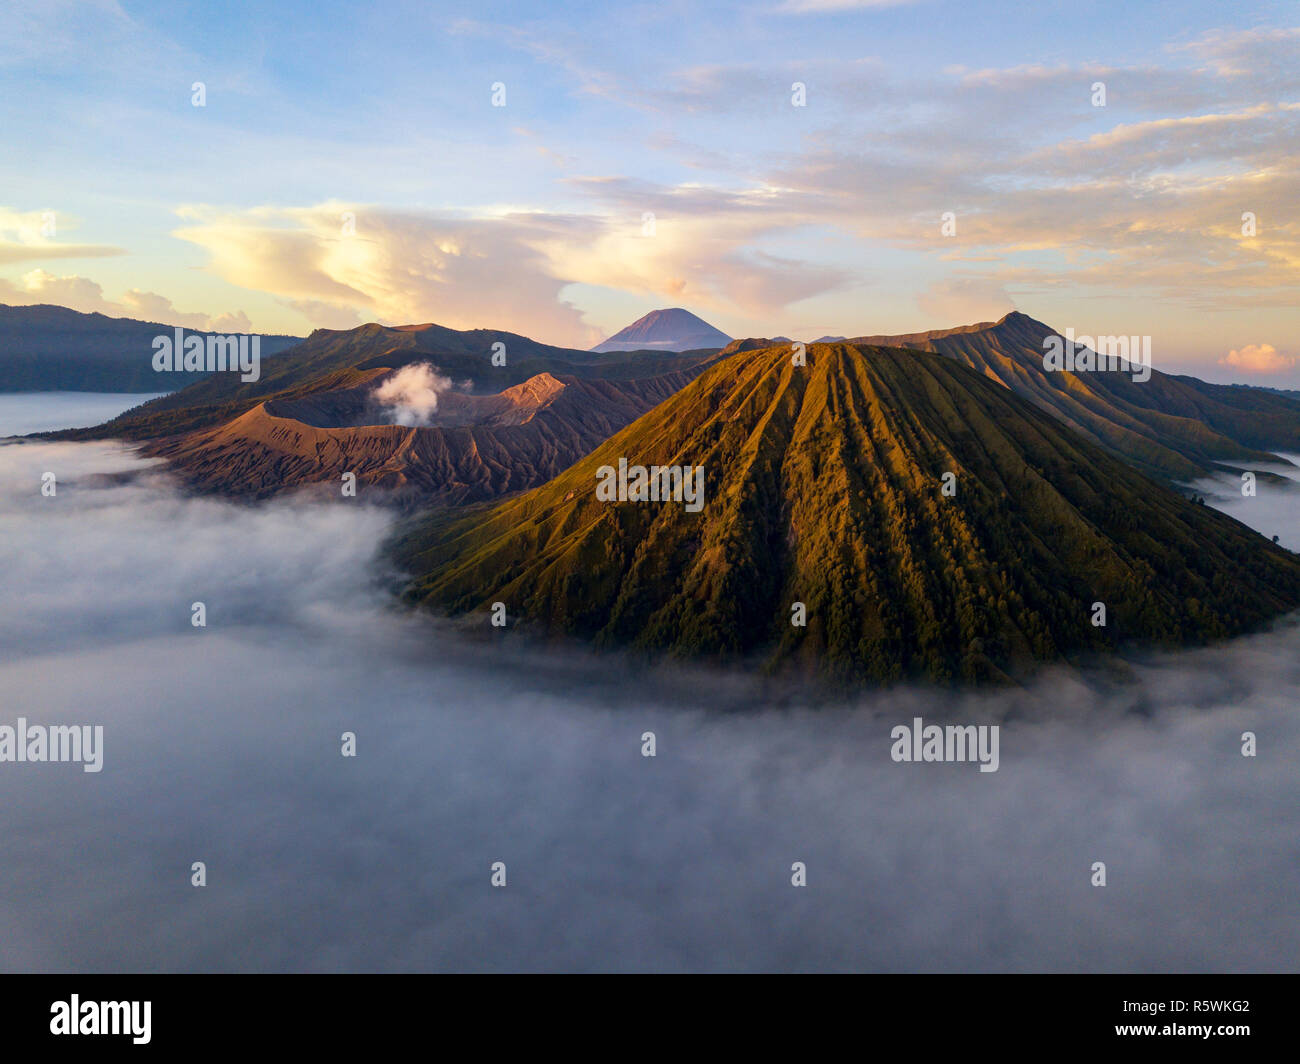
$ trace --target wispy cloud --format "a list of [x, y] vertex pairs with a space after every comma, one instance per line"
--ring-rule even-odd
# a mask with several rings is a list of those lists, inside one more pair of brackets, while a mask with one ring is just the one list
[[109, 300], [105, 295], [102, 286], [89, 278], [77, 275], [56, 275], [39, 268], [24, 274], [16, 283], [0, 278], [0, 302], [18, 306], [45, 304], [55, 304], [85, 313], [99, 313], [112, 317], [127, 317], [200, 330], [245, 333], [255, 331], [248, 315], [241, 310], [212, 314], [201, 312], [184, 312], [175, 307], [170, 299], [156, 293], [135, 289], [128, 290], [120, 301]]
[[70, 216], [60, 216], [56, 211], [33, 211], [21, 212], [0, 206], [0, 265], [61, 259], [106, 257], [124, 254], [123, 248], [108, 245], [63, 243], [57, 238], [60, 230], [76, 229], [78, 220]]

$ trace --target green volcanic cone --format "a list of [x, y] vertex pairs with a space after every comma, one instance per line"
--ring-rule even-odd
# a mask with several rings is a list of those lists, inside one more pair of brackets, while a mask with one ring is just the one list
[[[1246, 632], [1300, 604], [1300, 560], [1234, 520], [1165, 488], [1019, 396], [948, 357], [898, 349], [817, 343], [796, 366], [788, 345], [741, 353], [722, 361], [547, 484], [494, 506], [433, 515], [412, 526], [397, 544], [398, 557], [414, 575], [410, 598], [457, 614], [505, 603], [512, 625], [682, 656], [751, 661], [843, 681], [893, 681], [915, 675], [940, 681], [1001, 679], [1033, 663], [1131, 644], [1182, 645]], [[601, 502], [596, 495], [598, 471], [624, 458], [632, 465], [704, 466], [705, 502], [696, 514], [676, 502]], [[806, 608], [806, 626], [791, 625], [795, 602]], [[1092, 623], [1097, 602], [1106, 605], [1105, 627]], [[955, 496], [941, 492], [946, 473], [954, 474]]]

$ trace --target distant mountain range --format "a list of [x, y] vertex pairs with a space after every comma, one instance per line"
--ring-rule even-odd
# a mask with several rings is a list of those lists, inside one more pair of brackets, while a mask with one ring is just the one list
[[[221, 466], [203, 456], [219, 452], [228, 460], [231, 432], [182, 444], [169, 438], [226, 425], [264, 403], [272, 403], [263, 414], [274, 417], [291, 402], [322, 393], [346, 393], [376, 379], [377, 372], [425, 361], [475, 394], [498, 393], [545, 373], [567, 385], [575, 378], [630, 382], [662, 378], [658, 386], [625, 388], [628, 406], [611, 398], [608, 409], [593, 409], [589, 431], [576, 432], [548, 463], [530, 464], [533, 474], [554, 473], [598, 441], [598, 432], [649, 408], [636, 405], [665, 397], [664, 387], [684, 385], [711, 360], [792, 342], [782, 337], [729, 340], [716, 354], [709, 348], [687, 352], [649, 350], [590, 352], [545, 345], [522, 335], [496, 330], [455, 330], [432, 324], [394, 327], [372, 324], [345, 331], [320, 330], [264, 364], [260, 381], [246, 385], [234, 374], [218, 374], [128, 412], [107, 425], [63, 435], [79, 438], [110, 436], [146, 441], [197, 475], [197, 484], [221, 491], [264, 493], [305, 482], [322, 473], [311, 463], [270, 462], [260, 475], [214, 475]], [[1283, 460], [1271, 450], [1300, 450], [1300, 403], [1294, 395], [1268, 389], [1213, 384], [1154, 371], [1146, 382], [1123, 372], [1048, 372], [1043, 365], [1044, 343], [1058, 333], [1024, 314], [1011, 313], [999, 321], [913, 334], [857, 337], [849, 344], [927, 351], [955, 360], [998, 382], [1142, 470], [1169, 480], [1185, 481], [1218, 470]], [[252, 419], [242, 423], [255, 453], [268, 436]], [[571, 405], [581, 388], [528, 432], [537, 432]], [[517, 477], [495, 476], [487, 479], [509, 491], [521, 484]], [[378, 468], [389, 469], [372, 439], [366, 448]], [[333, 432], [362, 425], [309, 424], [310, 429]], [[116, 324], [150, 331], [164, 327], [124, 321]], [[418, 476], [420, 484], [440, 495], [442, 489]], [[64, 312], [74, 322], [97, 317]]]
[[[1247, 631], [1300, 604], [1300, 559], [1233, 520], [1154, 482], [1041, 407], [953, 357], [862, 344], [811, 345], [805, 367], [795, 366], [788, 345], [732, 354], [547, 484], [484, 509], [439, 512], [411, 527], [394, 549], [412, 574], [410, 600], [456, 613], [483, 614], [497, 601], [527, 630], [682, 656], [761, 663], [765, 669], [814, 674], [838, 681], [1003, 680], [1038, 662], [1130, 645], [1191, 643]], [[635, 466], [701, 466], [706, 497], [698, 514], [675, 502], [601, 501], [596, 490], [602, 469], [622, 462]], [[791, 624], [798, 604], [806, 611], [806, 626]], [[1094, 625], [1098, 601], [1106, 606], [1105, 626]], [[947, 473], [955, 493], [942, 493]]]
[[[266, 366], [259, 381], [247, 385], [232, 374], [218, 374], [171, 395], [162, 396], [102, 426], [73, 433], [73, 438], [119, 437], [131, 440], [148, 440], [225, 423], [266, 400], [302, 398], [306, 395], [355, 386], [377, 369], [395, 369], [411, 363], [430, 362], [456, 382], [468, 382], [475, 391], [500, 391], [541, 373], [613, 380], [638, 378], [675, 372], [700, 363], [708, 354], [638, 352], [601, 354], [551, 346], [511, 332], [481, 329], [460, 331], [432, 324], [395, 327], [368, 324], [349, 330], [318, 330]], [[494, 354], [505, 365], [493, 365]]]
[[680, 308], [670, 308], [650, 312], [592, 349], [599, 353], [620, 351], [653, 350], [682, 352], [692, 350], [719, 349], [725, 346], [731, 338], [690, 312]]
[[[187, 372], [156, 372], [153, 367], [154, 337], [173, 335], [174, 326], [125, 318], [113, 318], [97, 313], [88, 314], [53, 305], [15, 306], [0, 305], [0, 392], [53, 391], [85, 391], [135, 393], [173, 391], [195, 383], [207, 374]], [[300, 337], [259, 334], [261, 357], [268, 358], [302, 341]], [[211, 335], [197, 330], [185, 330], [188, 335]]]
[[[0, 390], [170, 391], [174, 392], [111, 423], [111, 434], [150, 441], [229, 422], [264, 400], [294, 398], [310, 392], [353, 387], [368, 371], [431, 359], [441, 370], [481, 391], [506, 389], [542, 372], [565, 376], [635, 379], [677, 373], [717, 350], [721, 356], [792, 341], [785, 337], [732, 339], [683, 308], [652, 311], [590, 352], [544, 344], [517, 334], [492, 329], [456, 330], [432, 324], [388, 328], [373, 324], [345, 331], [317, 330], [306, 341], [287, 336], [262, 336], [262, 380], [247, 385], [232, 374], [155, 373], [152, 363], [154, 337], [172, 333], [172, 326], [77, 312], [54, 306], [0, 307]], [[1136, 382], [1128, 373], [1050, 372], [1043, 369], [1044, 342], [1057, 334], [1055, 329], [1015, 311], [998, 321], [912, 334], [859, 336], [847, 343], [928, 351], [957, 360], [1016, 392], [1146, 472], [1182, 482], [1215, 470], [1281, 460], [1273, 451], [1300, 451], [1300, 393], [1251, 386], [1219, 385], [1153, 370], [1150, 380]], [[499, 348], [507, 365], [493, 367], [487, 359]], [[262, 490], [268, 490], [276, 478], [268, 474]]]
[[[435, 325], [321, 330], [267, 362], [255, 384], [220, 373], [93, 428], [45, 435], [64, 439], [121, 438], [138, 442], [196, 490], [260, 499], [293, 488], [337, 493], [344, 472], [381, 498], [435, 508], [406, 529], [392, 551], [412, 575], [411, 600], [459, 614], [499, 603], [533, 632], [714, 660], [756, 661], [775, 671], [814, 674], [837, 681], [1005, 680], [1040, 662], [1127, 646], [1193, 643], [1247, 631], [1300, 604], [1300, 559], [1216, 511], [1183, 498], [1168, 482], [1279, 459], [1269, 448], [1300, 450], [1300, 402], [1286, 394], [1152, 372], [1145, 382], [1123, 372], [1054, 372], [1043, 368], [1044, 343], [1058, 334], [1021, 313], [997, 321], [926, 333], [807, 345], [802, 367], [791, 340], [747, 338], [694, 350], [577, 351], [497, 330], [454, 330]], [[698, 514], [677, 503], [607, 502], [595, 496], [597, 471], [621, 460], [634, 465], [702, 466], [706, 493]], [[384, 408], [382, 399], [410, 373], [438, 383], [414, 420]], [[1108, 610], [1104, 627], [1092, 623], [1098, 601]], [[797, 602], [807, 625], [789, 623]]]
[[1237, 383], [1233, 383], [1226, 386], [1233, 388], [1258, 388], [1259, 390], [1276, 393], [1288, 397], [1300, 400], [1300, 390], [1258, 385], [1246, 385]]
[[411, 426], [375, 423], [374, 390], [393, 377], [393, 370], [375, 369], [351, 386], [291, 399], [266, 400], [221, 426], [147, 442], [144, 454], [165, 458], [190, 487], [230, 496], [265, 497], [290, 489], [316, 485], [337, 496], [343, 473], [354, 472], [359, 485], [377, 488], [396, 500], [455, 504], [490, 498], [542, 484], [690, 381], [694, 373], [684, 370], [638, 379], [606, 380], [543, 372], [495, 394], [475, 395], [452, 390], [442, 393], [426, 424]]
[[996, 322], [914, 334], [858, 337], [848, 342], [856, 345], [885, 346], [933, 352], [958, 362], [1003, 385], [1149, 473], [1176, 479], [1190, 479], [1225, 465], [1233, 468], [1264, 461], [1282, 461], [1270, 449], [1300, 450], [1300, 406], [1294, 398], [1265, 389], [1211, 384], [1192, 377], [1153, 371], [1148, 381], [1138, 381], [1128, 372], [1050, 372], [1043, 369], [1044, 344], [1057, 330], [1015, 311]]
[[[315, 484], [337, 492], [341, 473], [354, 472], [360, 485], [380, 489], [392, 499], [455, 503], [487, 498], [541, 484], [694, 378], [710, 361], [709, 354], [593, 353], [545, 345], [516, 334], [492, 330], [459, 331], [433, 325], [392, 328], [369, 325], [346, 331], [319, 330], [265, 367], [261, 381], [246, 385], [234, 374], [220, 374], [143, 405], [100, 427], [46, 435], [65, 439], [120, 438], [141, 442], [145, 454], [167, 458], [173, 471], [195, 489], [254, 499]], [[401, 425], [375, 408], [374, 392], [403, 367], [427, 363], [450, 382], [425, 424]]]

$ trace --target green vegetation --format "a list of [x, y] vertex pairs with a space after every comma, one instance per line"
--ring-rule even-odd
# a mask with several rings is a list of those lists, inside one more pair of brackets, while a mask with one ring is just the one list
[[1015, 311], [997, 322], [908, 335], [860, 337], [847, 342], [869, 346], [888, 346], [933, 352], [955, 360], [998, 382], [1149, 474], [1176, 481], [1193, 479], [1227, 465], [1236, 468], [1254, 463], [1283, 461], [1268, 449], [1300, 450], [1300, 403], [1297, 398], [1265, 389], [1215, 385], [1192, 378], [1153, 371], [1149, 380], [1137, 381], [1125, 372], [1046, 372], [1043, 367], [1044, 340], [1057, 334], [1049, 326]]
[[[487, 610], [499, 600], [528, 630], [723, 662], [759, 659], [767, 669], [815, 674], [839, 682], [891, 682], [918, 675], [942, 682], [1002, 680], [1037, 662], [1133, 644], [1173, 645], [1202, 642], [1247, 631], [1300, 604], [1300, 559], [1211, 508], [1194, 505], [1009, 390], [951, 358], [895, 349], [820, 343], [809, 348], [807, 367], [792, 366], [789, 346], [742, 352], [722, 361], [550, 482], [499, 504], [426, 516], [406, 528], [393, 550], [413, 575], [409, 600], [458, 614]], [[603, 503], [595, 498], [596, 471], [623, 458], [640, 465], [703, 465], [706, 506], [694, 515], [675, 503]], [[789, 623], [795, 602], [807, 605], [806, 628]], [[1107, 626], [1092, 625], [1092, 603], [1106, 603]], [[941, 494], [942, 477], [956, 474], [956, 497]]]

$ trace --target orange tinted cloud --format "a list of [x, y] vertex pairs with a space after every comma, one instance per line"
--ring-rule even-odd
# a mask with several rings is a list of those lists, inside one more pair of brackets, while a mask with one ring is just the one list
[[1267, 374], [1284, 372], [1294, 367], [1297, 361], [1295, 357], [1282, 355], [1270, 344], [1252, 344], [1230, 351], [1228, 355], [1218, 361], [1220, 365], [1229, 366], [1246, 372]]

